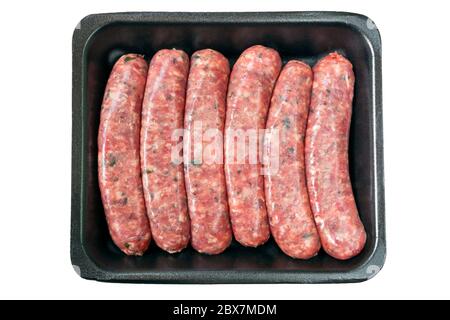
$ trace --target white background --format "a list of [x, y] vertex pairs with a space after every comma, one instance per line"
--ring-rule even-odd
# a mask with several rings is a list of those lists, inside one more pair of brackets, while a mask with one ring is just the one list
[[[320, 1], [264, 0], [252, 1], [169, 1], [120, 1], [102, 0], [80, 1], [1, 1], [0, 36], [0, 142], [0, 298], [51, 298], [198, 299], [219, 298], [251, 299], [368, 298], [449, 298], [450, 239], [450, 178], [449, 169], [450, 87], [448, 10], [444, 7], [445, 1]], [[361, 284], [329, 285], [148, 285], [102, 283], [81, 279], [72, 269], [69, 252], [71, 147], [71, 39], [73, 30], [80, 19], [91, 13], [123, 11], [278, 11], [313, 10], [335, 10], [362, 13], [374, 20], [380, 30], [383, 44], [384, 135], [388, 256], [384, 269], [372, 280]]]

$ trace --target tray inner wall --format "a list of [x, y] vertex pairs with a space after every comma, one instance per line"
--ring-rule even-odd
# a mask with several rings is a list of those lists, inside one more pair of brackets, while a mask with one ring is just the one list
[[[282, 270], [337, 272], [349, 271], [365, 262], [374, 251], [376, 237], [375, 198], [373, 131], [373, 97], [372, 52], [366, 39], [358, 32], [342, 24], [157, 24], [115, 23], [102, 28], [91, 37], [85, 49], [83, 70], [86, 75], [84, 84], [86, 105], [84, 105], [87, 172], [85, 189], [86, 203], [82, 216], [82, 241], [88, 255], [100, 268], [114, 272], [142, 272], [153, 270]], [[104, 216], [97, 179], [97, 135], [101, 102], [108, 75], [116, 59], [125, 52], [143, 53], [148, 59], [158, 50], [164, 48], [180, 48], [191, 54], [197, 49], [210, 48], [220, 51], [233, 63], [244, 49], [255, 44], [261, 44], [278, 49], [285, 63], [291, 59], [301, 59], [312, 65], [321, 57], [329, 52], [336, 50], [346, 55], [353, 62], [356, 82], [349, 152], [352, 184], [360, 214], [368, 234], [366, 248], [359, 256], [344, 262], [332, 259], [322, 252], [316, 257], [307, 261], [294, 260], [283, 254], [271, 239], [266, 245], [256, 249], [245, 248], [235, 243], [220, 256], [207, 256], [199, 254], [190, 248], [179, 254], [170, 255], [152, 245], [143, 257], [126, 257], [115, 247], [110, 238]]]

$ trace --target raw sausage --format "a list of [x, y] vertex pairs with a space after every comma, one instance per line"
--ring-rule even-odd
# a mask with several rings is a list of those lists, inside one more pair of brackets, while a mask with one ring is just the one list
[[183, 128], [183, 122], [186, 84], [189, 66], [189, 59], [184, 51], [163, 49], [157, 52], [152, 59], [149, 68], [143, 104], [141, 135], [141, 163], [145, 200], [153, 237], [157, 246], [170, 253], [179, 252], [188, 245], [190, 237], [190, 224], [188, 214], [182, 162], [178, 163], [172, 159], [172, 154], [179, 141], [172, 141], [172, 137], [177, 129]]
[[[250, 144], [250, 135], [257, 135], [256, 140], [259, 140], [259, 130], [264, 129], [272, 91], [281, 68], [281, 60], [278, 52], [273, 49], [258, 45], [249, 48], [241, 54], [234, 66], [231, 74], [227, 97], [227, 107], [225, 131], [225, 172], [233, 234], [238, 242], [245, 246], [256, 247], [266, 242], [270, 236], [264, 193], [264, 179], [261, 173], [261, 167], [260, 158], [250, 162], [250, 152], [252, 152]], [[236, 140], [248, 134], [248, 144], [243, 151], [237, 144]], [[238, 153], [242, 153], [245, 159], [240, 158]]]
[[[275, 240], [284, 253], [294, 258], [308, 259], [316, 255], [320, 248], [320, 242], [310, 207], [305, 175], [304, 154], [304, 140], [306, 128], [313, 76], [311, 68], [301, 61], [293, 60], [288, 62], [281, 72], [274, 89], [266, 127], [266, 140], [267, 154], [274, 150], [278, 150], [278, 155], [272, 153], [265, 164], [268, 171], [265, 176], [265, 193], [271, 232]], [[269, 148], [275, 143], [279, 143], [277, 148]], [[270, 161], [273, 156], [278, 156], [276, 161]]]
[[144, 91], [147, 72], [147, 63], [140, 55], [128, 54], [121, 57], [115, 64], [108, 80], [103, 100], [101, 112], [98, 139], [98, 175], [101, 194], [110, 234], [115, 244], [127, 255], [142, 255], [149, 245], [151, 237], [150, 227], [146, 213], [140, 173], [139, 152], [139, 144], [141, 107]]
[[[228, 60], [219, 52], [209, 49], [194, 52], [191, 58], [191, 63], [188, 81], [185, 114], [184, 158], [185, 180], [191, 224], [191, 243], [194, 248], [201, 253], [216, 254], [223, 252], [231, 243], [232, 237], [227, 200], [223, 161], [223, 134], [225, 118], [225, 108], [228, 79], [230, 70]], [[196, 148], [200, 151], [195, 153]]]
[[314, 75], [310, 112], [308, 120], [306, 142], [305, 146], [307, 183], [311, 206], [323, 248], [330, 255], [340, 260], [348, 259], [358, 254], [363, 249], [366, 239], [366, 234], [359, 216], [352, 190], [348, 165], [348, 147], [354, 85], [354, 77], [352, 64], [342, 56], [336, 53], [331, 53], [317, 63], [313, 69]]

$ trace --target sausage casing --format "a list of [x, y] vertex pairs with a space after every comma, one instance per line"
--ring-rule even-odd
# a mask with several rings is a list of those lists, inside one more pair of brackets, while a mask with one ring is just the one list
[[182, 162], [178, 163], [172, 158], [173, 152], [179, 142], [173, 139], [174, 132], [183, 127], [186, 82], [189, 68], [189, 59], [185, 51], [164, 49], [157, 52], [152, 59], [149, 68], [143, 104], [141, 136], [141, 156], [142, 178], [146, 205], [151, 227], [152, 234], [156, 244], [164, 250], [170, 253], [179, 252], [188, 245], [190, 237], [190, 223], [187, 210], [187, 204]]
[[[226, 94], [230, 70], [228, 60], [219, 52], [209, 49], [196, 51], [192, 56], [187, 88], [185, 115], [184, 157], [185, 179], [191, 225], [191, 244], [199, 252], [210, 254], [217, 254], [222, 252], [231, 244], [232, 234], [229, 218], [223, 160], [223, 133], [225, 120]], [[200, 152], [195, 152], [197, 147]]]
[[[291, 60], [284, 66], [276, 83], [272, 97], [266, 128], [269, 138], [265, 140], [268, 146], [278, 142], [278, 147], [271, 150], [278, 150], [278, 157], [276, 163], [269, 160], [265, 163], [268, 170], [265, 176], [265, 192], [271, 232], [275, 240], [284, 253], [294, 258], [308, 259], [316, 255], [320, 248], [320, 242], [310, 207], [306, 182], [304, 158], [304, 143], [313, 76], [311, 68], [301, 61]], [[273, 135], [277, 135], [275, 140]]]
[[108, 80], [102, 105], [98, 138], [98, 176], [101, 195], [110, 233], [115, 244], [127, 255], [142, 255], [149, 245], [151, 237], [150, 228], [146, 212], [140, 172], [139, 153], [139, 142], [141, 115], [141, 107], [144, 91], [147, 72], [147, 63], [140, 55], [128, 54], [121, 57], [115, 64]]
[[235, 64], [231, 73], [227, 97], [227, 107], [225, 131], [225, 172], [233, 234], [237, 241], [245, 246], [256, 247], [266, 242], [270, 236], [270, 232], [266, 208], [264, 192], [264, 180], [261, 170], [260, 158], [251, 163], [249, 153], [250, 143], [248, 143], [244, 153], [244, 164], [236, 157], [238, 147], [236, 146], [239, 136], [252, 132], [258, 136], [259, 130], [264, 129], [273, 87], [281, 68], [281, 59], [277, 51], [273, 49], [257, 45], [245, 50]]
[[314, 77], [310, 110], [308, 121], [305, 149], [307, 182], [311, 206], [324, 250], [330, 255], [341, 260], [348, 259], [356, 255], [363, 249], [366, 239], [366, 234], [358, 213], [352, 189], [349, 172], [348, 155], [349, 132], [351, 119], [354, 84], [355, 80], [352, 65], [347, 59], [336, 53], [332, 53], [321, 60], [313, 67]]

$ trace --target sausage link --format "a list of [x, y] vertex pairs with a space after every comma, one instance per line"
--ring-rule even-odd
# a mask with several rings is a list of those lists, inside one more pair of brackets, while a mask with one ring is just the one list
[[259, 129], [264, 129], [272, 91], [281, 68], [281, 61], [278, 51], [258, 45], [249, 48], [243, 52], [235, 64], [230, 77], [227, 99], [227, 109], [225, 131], [225, 172], [233, 234], [238, 242], [245, 246], [256, 247], [266, 242], [270, 236], [264, 193], [264, 179], [261, 173], [261, 165], [260, 160], [250, 162], [249, 151], [246, 146], [244, 153], [245, 159], [244, 163], [239, 158], [239, 148], [235, 142], [241, 134], [252, 132], [259, 136]]
[[311, 68], [306, 64], [300, 61], [293, 60], [288, 62], [281, 72], [274, 89], [266, 127], [267, 131], [267, 155], [271, 146], [278, 142], [279, 157], [276, 162], [269, 159], [265, 164], [268, 170], [265, 176], [265, 192], [271, 232], [275, 240], [283, 252], [294, 258], [308, 259], [316, 255], [320, 248], [320, 242], [310, 207], [305, 175], [304, 154], [304, 140], [306, 128], [313, 76]]
[[[229, 217], [223, 162], [223, 134], [225, 118], [225, 108], [228, 79], [230, 70], [228, 60], [219, 52], [209, 49], [194, 52], [191, 58], [191, 65], [188, 79], [185, 118], [184, 154], [185, 164], [185, 180], [191, 224], [191, 243], [194, 248], [201, 253], [216, 254], [223, 252], [231, 243], [232, 235]], [[196, 147], [200, 152], [195, 152]]]
[[140, 173], [139, 154], [139, 145], [141, 106], [143, 97], [148, 66], [145, 60], [140, 56], [135, 54], [128, 54], [121, 57], [115, 64], [108, 80], [102, 105], [98, 138], [98, 173], [99, 185], [110, 234], [115, 244], [127, 255], [142, 255], [148, 247], [151, 237], [150, 227], [146, 213]]
[[352, 190], [348, 165], [348, 146], [354, 85], [354, 77], [352, 64], [342, 56], [333, 52], [318, 62], [313, 69], [314, 75], [310, 113], [308, 120], [306, 142], [305, 147], [307, 182], [311, 206], [319, 233], [322, 245], [326, 252], [335, 258], [343, 260], [348, 259], [360, 253], [365, 244], [366, 234], [359, 216]]
[[190, 224], [188, 214], [182, 162], [178, 163], [172, 159], [172, 152], [180, 142], [171, 140], [175, 131], [183, 128], [183, 122], [186, 84], [189, 66], [189, 59], [185, 52], [177, 50], [170, 50], [164, 49], [157, 52], [152, 59], [150, 64], [143, 103], [141, 137], [141, 163], [145, 200], [153, 237], [158, 246], [169, 253], [179, 252], [188, 245], [190, 237]]

